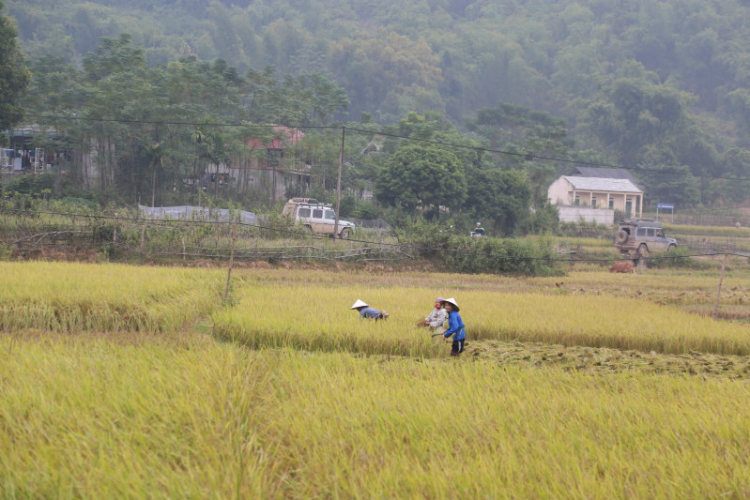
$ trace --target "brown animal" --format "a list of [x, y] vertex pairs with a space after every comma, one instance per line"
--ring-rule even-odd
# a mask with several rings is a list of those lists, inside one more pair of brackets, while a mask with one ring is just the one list
[[634, 267], [632, 261], [615, 261], [609, 270], [610, 272], [621, 273], [635, 273]]

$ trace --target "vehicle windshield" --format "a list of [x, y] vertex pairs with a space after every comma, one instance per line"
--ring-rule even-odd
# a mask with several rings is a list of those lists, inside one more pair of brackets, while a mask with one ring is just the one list
[[333, 210], [326, 210], [325, 213], [325, 219], [334, 220], [335, 218], [335, 214]]

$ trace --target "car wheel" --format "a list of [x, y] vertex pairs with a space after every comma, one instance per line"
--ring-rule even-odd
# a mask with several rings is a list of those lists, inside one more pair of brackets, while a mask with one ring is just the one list
[[638, 254], [642, 257], [647, 257], [649, 252], [646, 244], [644, 243], [642, 243], [638, 248]]
[[671, 252], [676, 249], [676, 245], [672, 244], [669, 244], [667, 250], [667, 252]]
[[349, 239], [351, 234], [351, 232], [347, 227], [340, 232], [340, 238], [343, 239]]
[[616, 236], [616, 241], [618, 244], [622, 244], [626, 243], [629, 237], [629, 234], [624, 230], [619, 230]]
[[312, 234], [313, 232], [313, 230], [311, 226], [307, 225], [304, 225], [305, 229], [308, 234]]

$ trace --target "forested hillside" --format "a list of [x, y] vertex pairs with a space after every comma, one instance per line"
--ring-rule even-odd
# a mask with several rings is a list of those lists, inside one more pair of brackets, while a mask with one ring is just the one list
[[[516, 146], [530, 153], [548, 152], [629, 168], [645, 183], [648, 196], [690, 205], [744, 200], [750, 184], [732, 179], [750, 177], [750, 46], [750, 1], [744, 0], [504, 0], [377, 0], [147, 0], [6, 0], [6, 13], [16, 19], [22, 47], [37, 75], [64, 61], [79, 65], [100, 46], [101, 38], [130, 34], [133, 46], [142, 47], [145, 66], [154, 67], [187, 58], [211, 62], [221, 57], [234, 74], [253, 81], [316, 76], [346, 92], [327, 106], [324, 115], [307, 115], [308, 122], [358, 121], [393, 125], [412, 112], [442, 117], [479, 144], [500, 149]], [[550, 118], [520, 120], [523, 132], [536, 131], [533, 139], [516, 137], [519, 113], [532, 116], [536, 109]], [[536, 177], [543, 183], [566, 166], [542, 167], [549, 175]], [[555, 118], [559, 134], [552, 131]], [[540, 137], [547, 141], [536, 149]]]

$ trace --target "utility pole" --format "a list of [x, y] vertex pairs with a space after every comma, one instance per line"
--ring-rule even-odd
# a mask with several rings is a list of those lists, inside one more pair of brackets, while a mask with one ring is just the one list
[[341, 191], [342, 173], [344, 157], [345, 133], [346, 127], [342, 125], [342, 133], [339, 157], [336, 198], [334, 232], [334, 239], [339, 237], [339, 216], [341, 196]]
[[[228, 304], [232, 272], [234, 260], [236, 240], [236, 225], [234, 219], [235, 215], [230, 205], [230, 210], [228, 211], [230, 218], [229, 225], [230, 223], [230, 229], [231, 247], [229, 264], [228, 269], [226, 285], [224, 295], [224, 303]], [[237, 215], [239, 218], [239, 210]]]
[[727, 253], [725, 252], [722, 262], [720, 278], [718, 286], [716, 298], [713, 313], [712, 315], [715, 320], [718, 316], [718, 310], [721, 290], [725, 272], [727, 257]]

